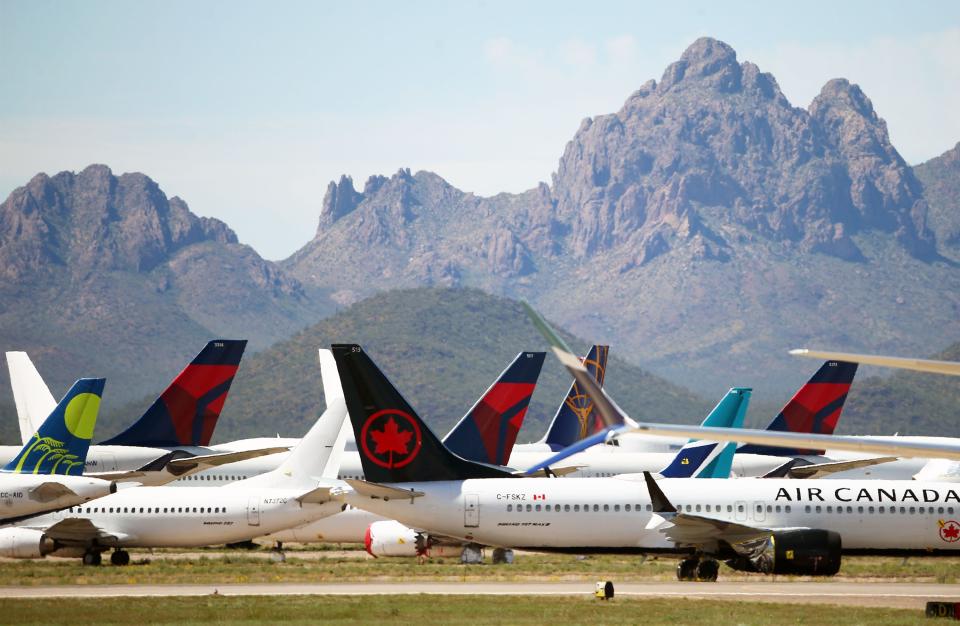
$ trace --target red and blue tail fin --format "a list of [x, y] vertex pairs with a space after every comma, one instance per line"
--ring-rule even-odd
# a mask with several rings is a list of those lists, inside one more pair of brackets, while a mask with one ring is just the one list
[[[800, 389], [768, 426], [766, 430], [786, 432], [807, 433], [832, 435], [836, 427], [858, 367], [856, 363], [840, 361], [826, 361], [807, 383]], [[739, 447], [738, 452], [776, 456], [790, 456], [820, 454], [824, 451], [781, 448], [751, 444]]]
[[511, 473], [501, 468], [465, 459], [448, 450], [427, 426], [359, 345], [350, 344], [333, 344], [332, 349], [357, 445], [365, 479], [372, 482], [391, 483], [509, 477]]
[[135, 423], [118, 435], [102, 443], [106, 445], [122, 445], [155, 447], [208, 446], [246, 346], [246, 340], [228, 340], [220, 339], [209, 342]]
[[546, 354], [542, 352], [525, 352], [519, 354], [463, 418], [458, 423], [443, 440], [444, 445], [454, 453], [464, 458], [494, 465], [507, 465], [537, 382]]
[[[593, 401], [589, 395], [581, 390], [577, 382], [573, 382], [565, 399], [556, 412], [544, 440], [552, 450], [557, 451], [568, 447], [576, 442], [606, 429], [605, 424], [595, 411]], [[582, 362], [602, 388], [604, 381], [609, 349], [608, 345], [594, 345]]]

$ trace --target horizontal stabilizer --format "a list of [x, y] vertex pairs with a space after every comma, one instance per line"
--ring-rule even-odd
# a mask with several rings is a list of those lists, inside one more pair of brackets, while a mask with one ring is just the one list
[[319, 487], [308, 492], [296, 498], [296, 500], [304, 504], [322, 504], [332, 500], [338, 490], [332, 487], [327, 486], [325, 487]]
[[344, 479], [358, 494], [375, 499], [381, 499], [387, 501], [391, 499], [410, 499], [423, 496], [423, 492], [416, 491], [412, 489], [403, 489], [387, 485], [356, 479]]
[[520, 471], [514, 472], [514, 475], [525, 477], [562, 477], [576, 472], [586, 467], [581, 465], [575, 465], [573, 466], [569, 466], [557, 468], [547, 467], [536, 470], [531, 473], [527, 471]]
[[30, 499], [39, 502], [44, 503], [52, 501], [64, 496], [76, 496], [77, 494], [62, 483], [50, 481], [51, 482], [45, 482], [29, 490], [28, 494]]

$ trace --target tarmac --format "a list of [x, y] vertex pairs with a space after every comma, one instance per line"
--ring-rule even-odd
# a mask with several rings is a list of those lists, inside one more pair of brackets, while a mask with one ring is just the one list
[[[226, 596], [303, 595], [392, 595], [398, 594], [459, 595], [558, 595], [575, 596], [592, 594], [594, 587], [581, 583], [559, 582], [499, 582], [489, 583], [467, 582], [365, 582], [308, 584], [295, 583], [164, 585], [69, 585], [28, 587], [0, 586], [0, 595], [6, 598], [78, 598], [222, 595]], [[738, 601], [761, 601], [766, 602], [923, 609], [928, 600], [960, 601], [960, 586], [928, 583], [872, 582], [729, 582], [704, 583], [682, 582], [615, 583], [615, 595], [637, 598], [663, 598], [668, 597]]]

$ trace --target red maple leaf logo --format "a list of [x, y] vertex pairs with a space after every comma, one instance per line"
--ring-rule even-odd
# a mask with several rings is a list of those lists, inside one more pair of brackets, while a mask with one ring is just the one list
[[413, 434], [412, 431], [405, 431], [401, 432], [393, 416], [391, 416], [381, 431], [371, 431], [370, 433], [376, 444], [375, 453], [379, 455], [390, 453], [407, 454], [410, 439]]
[[956, 522], [951, 520], [941, 525], [940, 533], [942, 540], [949, 542], [956, 542], [960, 537], [960, 526], [958, 526]]
[[[366, 457], [376, 464], [389, 469], [402, 467], [412, 461], [418, 455], [421, 445], [420, 430], [415, 420], [410, 416], [402, 411], [389, 409], [380, 411], [368, 417], [361, 430], [360, 448]], [[374, 445], [370, 448], [368, 440], [372, 440]]]

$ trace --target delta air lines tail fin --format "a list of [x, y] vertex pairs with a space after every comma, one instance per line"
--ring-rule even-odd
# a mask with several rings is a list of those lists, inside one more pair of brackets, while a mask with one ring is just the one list
[[[816, 373], [797, 392], [767, 427], [766, 430], [773, 431], [832, 435], [840, 417], [843, 407], [857, 370], [858, 364], [841, 361], [826, 361]], [[820, 454], [824, 451], [784, 448], [747, 444], [739, 448], [737, 452], [777, 456], [791, 456]]]
[[458, 423], [443, 440], [443, 444], [454, 453], [466, 459], [497, 465], [507, 465], [514, 445], [525, 416], [545, 358], [545, 352], [523, 352], [518, 355], [463, 418]]
[[332, 350], [337, 366], [366, 481], [378, 483], [393, 483], [499, 477], [510, 477], [510, 473], [500, 468], [467, 460], [449, 451], [427, 426], [360, 346], [351, 344], [334, 344]]
[[100, 402], [105, 383], [105, 378], [79, 379], [56, 406], [31, 439], [8, 465], [2, 470], [6, 472], [42, 474], [79, 475], [83, 473], [84, 465], [98, 414]]
[[138, 420], [123, 432], [103, 442], [104, 445], [120, 445], [154, 447], [208, 446], [244, 351], [247, 341], [219, 339], [207, 343], [201, 351], [171, 383]]
[[[734, 443], [722, 443], [700, 440], [690, 440], [678, 453], [671, 463], [659, 473], [665, 477], [674, 478], [728, 478], [732, 468], [732, 463], [736, 447]], [[742, 428], [752, 390], [747, 388], [731, 388], [704, 420], [702, 426], [730, 428]]]

